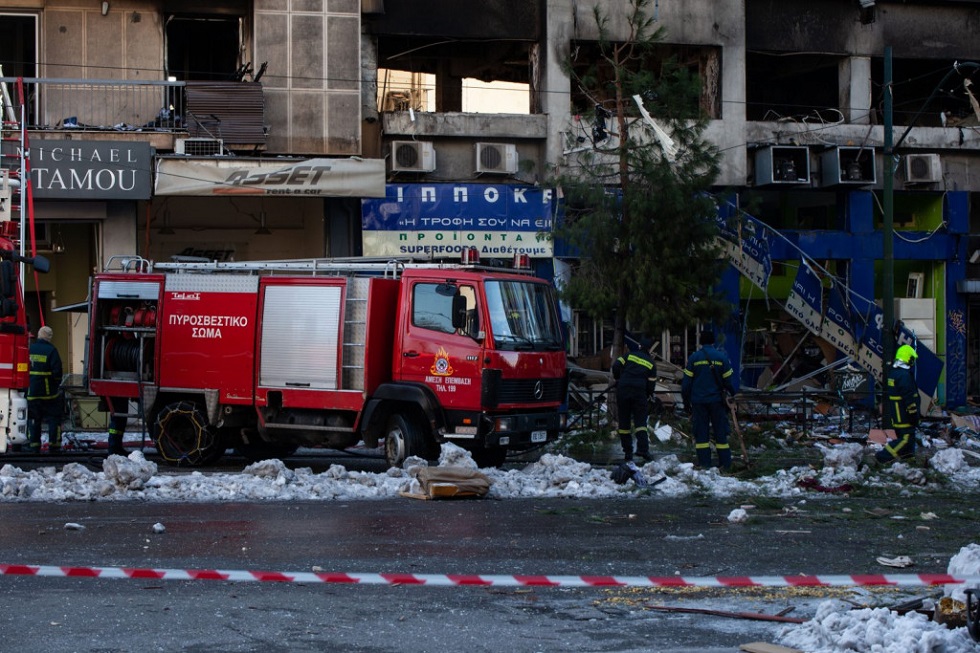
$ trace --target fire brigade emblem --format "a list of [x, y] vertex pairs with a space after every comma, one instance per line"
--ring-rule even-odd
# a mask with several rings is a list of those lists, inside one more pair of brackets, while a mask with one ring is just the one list
[[448, 352], [443, 348], [441, 346], [435, 356], [433, 364], [430, 369], [431, 374], [441, 376], [448, 376], [452, 375], [454, 371], [450, 361]]

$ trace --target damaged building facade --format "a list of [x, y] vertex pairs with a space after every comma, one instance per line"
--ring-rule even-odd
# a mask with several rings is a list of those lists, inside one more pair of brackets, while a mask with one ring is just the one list
[[[980, 186], [974, 163], [980, 150], [977, 106], [970, 86], [979, 54], [973, 34], [980, 12], [980, 2], [747, 1], [732, 3], [667, 1], [649, 2], [647, 11], [666, 32], [658, 54], [683, 62], [703, 80], [701, 106], [712, 118], [706, 134], [723, 155], [716, 187], [735, 207], [726, 217], [742, 216], [767, 252], [746, 266], [736, 260], [758, 254], [737, 249], [723, 283], [736, 309], [725, 329], [725, 347], [741, 372], [742, 385], [785, 387], [849, 356], [868, 370], [880, 370], [884, 259], [885, 123], [883, 91], [892, 89], [894, 142], [901, 141], [892, 162], [894, 319], [901, 323], [897, 336], [928, 351], [929, 392], [942, 405], [959, 406], [980, 389], [980, 319], [974, 278], [980, 273], [974, 195]], [[590, 3], [555, 0], [539, 3], [491, 3], [469, 10], [448, 2], [387, 2], [368, 27], [376, 38], [378, 68], [434, 75], [435, 106], [396, 107], [381, 114], [383, 153], [396, 158], [398, 141], [434, 151], [432, 166], [417, 171], [422, 180], [476, 182], [485, 177], [474, 158], [474, 140], [517, 151], [508, 184], [543, 183], [556, 171], [576, 165], [570, 140], [589, 146], [590, 100], [573, 87], [562, 66], [593, 53], [598, 35]], [[515, 121], [511, 115], [472, 115], [461, 109], [460, 90], [468, 78], [525, 83], [529, 115]], [[598, 321], [573, 313], [571, 354], [584, 356], [601, 352], [612, 335]], [[695, 345], [693, 328], [686, 334], [664, 334], [663, 357], [681, 365]], [[614, 37], [627, 38], [627, 2], [600, 2]], [[886, 47], [891, 49], [891, 80], [886, 84]], [[405, 101], [420, 101], [418, 92], [403, 95]], [[560, 245], [552, 264], [562, 266]], [[496, 25], [516, 16], [503, 30]]]
[[[15, 78], [25, 78], [32, 158], [48, 157], [35, 194], [40, 247], [55, 255], [52, 276], [40, 279], [44, 310], [84, 299], [88, 272], [123, 254], [162, 260], [176, 254], [235, 260], [317, 256], [421, 256], [456, 259], [465, 248], [477, 247], [482, 258], [506, 260], [526, 253], [541, 276], [561, 274], [572, 264], [547, 237], [558, 210], [548, 179], [575, 161], [567, 142], [587, 133], [589, 104], [564, 71], [571, 55], [588, 58], [598, 36], [590, 4], [567, 0], [496, 0], [466, 4], [450, 0], [155, 0], [0, 0], [0, 65], [11, 99], [4, 105], [5, 137], [19, 119]], [[801, 353], [817, 368], [842, 355], [805, 318], [830, 313], [834, 287], [879, 304], [883, 296], [885, 143], [883, 91], [892, 89], [895, 140], [904, 137], [894, 159], [894, 315], [939, 361], [936, 400], [954, 407], [980, 391], [980, 241], [974, 199], [980, 187], [980, 139], [970, 63], [980, 61], [976, 38], [980, 1], [754, 0], [653, 0], [648, 9], [666, 34], [657, 55], [685, 63], [703, 79], [702, 107], [712, 118], [706, 135], [723, 154], [716, 188], [767, 232], [764, 293], [752, 271], [734, 264], [722, 281], [737, 310], [726, 328], [726, 348], [749, 386], [802, 376]], [[571, 311], [572, 355], [594, 355], [610, 344], [603, 323]], [[692, 332], [664, 335], [664, 357], [680, 363], [695, 346]], [[625, 38], [627, 2], [602, 0], [613, 34]], [[814, 271], [824, 302], [800, 302], [801, 269]], [[68, 354], [80, 366], [84, 329], [73, 329]], [[885, 47], [893, 52], [892, 83], [886, 86]], [[3, 166], [13, 168], [17, 158], [6, 145]]]

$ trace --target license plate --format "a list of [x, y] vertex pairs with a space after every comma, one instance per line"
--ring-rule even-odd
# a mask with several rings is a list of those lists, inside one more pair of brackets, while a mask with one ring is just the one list
[[537, 430], [531, 432], [531, 442], [534, 443], [547, 442], [547, 430]]

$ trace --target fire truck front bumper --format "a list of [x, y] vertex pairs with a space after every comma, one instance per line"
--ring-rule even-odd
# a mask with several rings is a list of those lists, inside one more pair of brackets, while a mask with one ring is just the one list
[[516, 449], [525, 448], [556, 440], [566, 425], [566, 413], [552, 412], [554, 413], [537, 413], [496, 415], [485, 415], [483, 420], [484, 430], [482, 428], [484, 447], [488, 448], [501, 447]]

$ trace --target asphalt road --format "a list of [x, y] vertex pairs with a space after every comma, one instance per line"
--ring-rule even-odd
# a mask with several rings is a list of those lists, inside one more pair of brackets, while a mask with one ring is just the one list
[[[237, 570], [447, 574], [704, 576], [942, 572], [961, 547], [977, 540], [977, 496], [952, 496], [895, 500], [829, 497], [797, 503], [762, 500], [744, 524], [730, 524], [726, 516], [741, 504], [736, 500], [570, 500], [362, 501], [242, 504], [68, 503], [60, 504], [0, 503], [0, 564]], [[773, 641], [782, 623], [655, 610], [651, 606], [704, 608], [808, 618], [821, 599], [844, 594], [861, 605], [894, 605], [915, 596], [938, 595], [938, 588], [845, 592], [837, 589], [793, 590], [486, 587], [437, 587], [254, 582], [127, 580], [28, 577], [0, 575], [0, 650], [106, 652], [125, 651], [354, 651], [370, 653], [414, 651], [523, 652], [592, 651], [731, 652], [747, 641]], [[904, 571], [880, 566], [874, 559], [900, 555], [912, 557], [915, 566]], [[68, 522], [85, 526], [82, 530], [65, 529]], [[165, 525], [165, 533], [152, 532], [156, 523]]]

